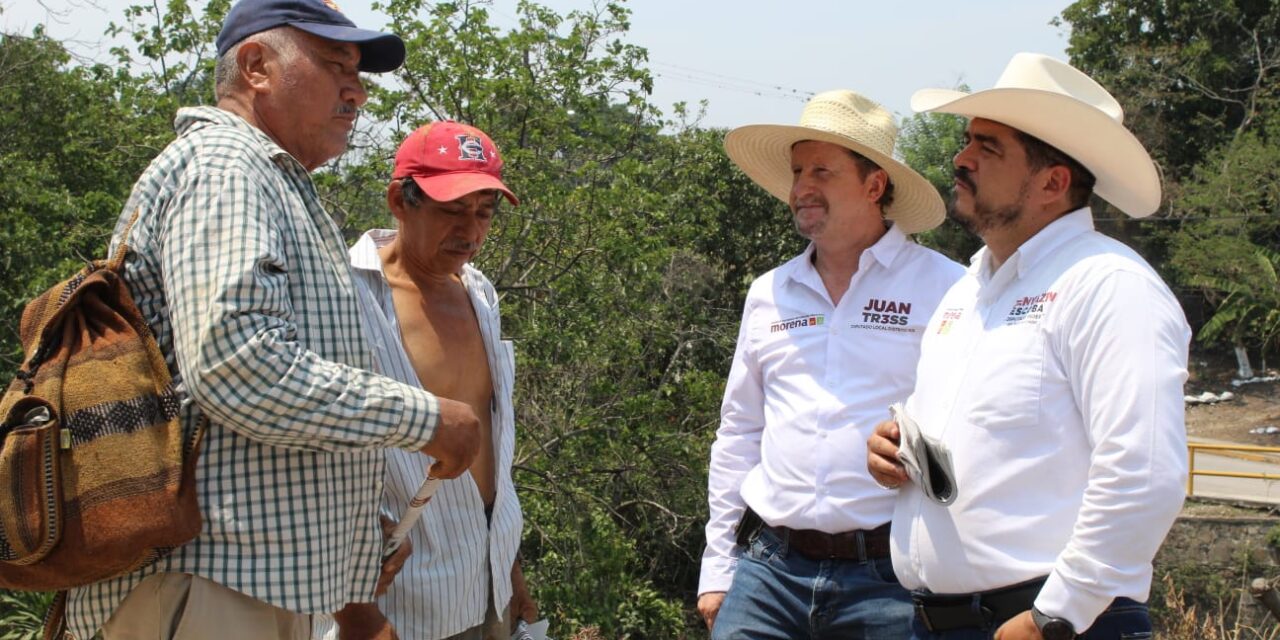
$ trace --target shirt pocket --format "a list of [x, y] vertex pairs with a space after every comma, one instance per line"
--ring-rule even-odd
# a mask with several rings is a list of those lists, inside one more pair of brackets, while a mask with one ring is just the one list
[[969, 363], [966, 388], [960, 392], [968, 397], [967, 423], [990, 430], [1021, 429], [1039, 424], [1041, 392], [1046, 360], [1046, 338], [1037, 323], [1017, 323], [1003, 325], [986, 333]]
[[828, 328], [824, 321], [806, 318], [763, 324], [755, 328], [751, 341], [752, 348], [767, 385], [771, 378], [803, 371], [810, 372], [818, 370], [825, 357], [823, 346], [827, 340]]
[[[884, 405], [905, 399], [914, 387], [921, 350], [921, 340], [925, 326], [916, 324], [892, 327], [877, 327], [854, 323], [841, 337], [844, 341], [838, 357], [829, 364], [834, 368], [846, 391], [860, 397], [872, 397], [877, 391], [887, 394]], [[875, 387], [871, 390], [867, 389], [868, 384]]]

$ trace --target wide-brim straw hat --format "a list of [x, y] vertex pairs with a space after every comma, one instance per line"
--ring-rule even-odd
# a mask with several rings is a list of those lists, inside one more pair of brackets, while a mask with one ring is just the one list
[[866, 157], [885, 170], [894, 186], [893, 201], [883, 214], [905, 233], [915, 233], [934, 228], [945, 219], [945, 205], [938, 192], [928, 180], [892, 156], [898, 132], [892, 115], [877, 103], [852, 91], [836, 90], [816, 94], [805, 106], [798, 125], [748, 125], [729, 131], [724, 142], [726, 151], [731, 160], [757, 184], [774, 196], [788, 203], [792, 186], [791, 149], [798, 142], [811, 140], [832, 143], [852, 150]]
[[1158, 170], [1142, 143], [1124, 126], [1122, 107], [1103, 87], [1082, 72], [1061, 61], [1041, 54], [1018, 53], [1009, 63], [993, 88], [972, 93], [943, 89], [922, 89], [911, 97], [911, 108], [917, 112], [934, 111], [990, 120], [1012, 127], [1037, 138], [1067, 154], [1089, 170], [1096, 178], [1095, 193], [1131, 217], [1147, 217], [1158, 209], [1161, 201], [1161, 183]]

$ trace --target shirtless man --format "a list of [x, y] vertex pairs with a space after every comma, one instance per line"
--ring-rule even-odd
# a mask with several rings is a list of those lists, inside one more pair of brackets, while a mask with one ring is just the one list
[[[415, 551], [378, 604], [401, 638], [432, 640], [443, 638], [509, 638], [517, 617], [532, 623], [538, 615], [516, 560], [523, 520], [511, 477], [514, 442], [513, 386], [514, 358], [511, 342], [501, 340], [498, 298], [490, 280], [468, 263], [484, 244], [501, 194], [514, 206], [518, 201], [501, 180], [502, 161], [492, 141], [479, 129], [453, 122], [434, 122], [416, 130], [401, 144], [387, 193], [388, 205], [398, 221], [399, 230], [371, 230], [349, 251], [366, 318], [367, 333], [383, 374], [471, 406], [481, 420], [480, 452], [467, 473], [442, 485], [409, 535]], [[425, 478], [428, 467], [419, 454], [390, 451], [383, 509], [397, 519]]]

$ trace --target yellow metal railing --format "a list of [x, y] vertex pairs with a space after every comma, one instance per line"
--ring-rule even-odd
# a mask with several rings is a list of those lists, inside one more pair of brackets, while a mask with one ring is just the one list
[[1187, 495], [1194, 495], [1194, 480], [1197, 475], [1204, 476], [1270, 480], [1280, 480], [1280, 474], [1272, 474], [1256, 472], [1244, 472], [1201, 470], [1196, 468], [1196, 455], [1198, 450], [1231, 452], [1236, 457], [1261, 462], [1274, 461], [1280, 463], [1280, 459], [1268, 457], [1264, 454], [1280, 455], [1280, 447], [1228, 444], [1217, 444], [1188, 442], [1189, 460], [1189, 471], [1187, 481]]

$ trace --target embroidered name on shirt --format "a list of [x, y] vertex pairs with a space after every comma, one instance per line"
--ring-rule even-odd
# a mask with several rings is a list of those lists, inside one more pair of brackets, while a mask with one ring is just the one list
[[942, 318], [936, 334], [943, 335], [948, 334], [956, 323], [963, 315], [963, 308], [945, 309], [942, 314]]
[[850, 328], [900, 332], [916, 332], [915, 328], [908, 328], [909, 319], [912, 306], [910, 302], [870, 298], [862, 311], [862, 323], [855, 322], [850, 324]]
[[1044, 314], [1047, 305], [1056, 300], [1057, 292], [1050, 291], [1034, 296], [1023, 297], [1015, 301], [1014, 305], [1005, 319], [1005, 324], [1014, 324], [1026, 322], [1038, 322]]
[[870, 298], [861, 315], [863, 323], [870, 324], [879, 324], [905, 326], [908, 322], [911, 309], [911, 303], [898, 301]]
[[823, 324], [825, 319], [823, 314], [816, 314], [796, 317], [782, 320], [770, 325], [770, 333], [776, 333], [782, 331], [788, 331], [794, 329], [806, 327], [818, 326]]

